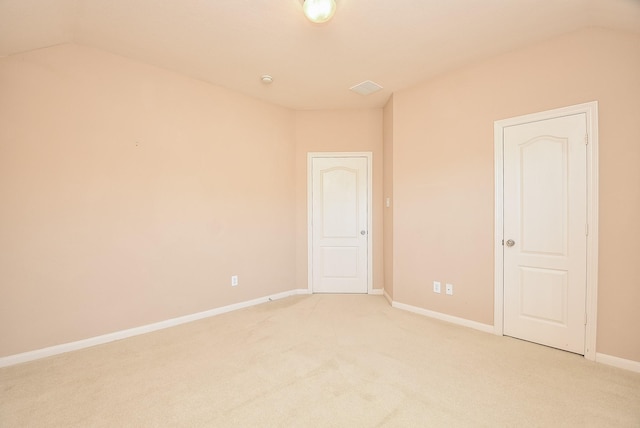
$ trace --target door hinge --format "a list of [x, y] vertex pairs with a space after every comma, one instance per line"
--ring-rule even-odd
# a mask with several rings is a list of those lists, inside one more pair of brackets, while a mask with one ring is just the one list
[[589, 138], [588, 134], [585, 134], [585, 145], [588, 145], [589, 140], [588, 136]]
[[589, 233], [589, 229], [588, 224], [589, 223], [585, 224], [585, 234], [587, 237]]
[[585, 327], [587, 325], [588, 317], [587, 313], [585, 311], [584, 318], [584, 323]]
[[504, 238], [501, 243], [504, 247]]

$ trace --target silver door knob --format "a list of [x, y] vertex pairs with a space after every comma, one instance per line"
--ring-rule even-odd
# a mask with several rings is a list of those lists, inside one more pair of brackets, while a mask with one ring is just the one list
[[511, 247], [515, 245], [515, 241], [510, 239], [506, 241], [506, 245], [509, 247]]
[[366, 231], [364, 230], [363, 230], [359, 233], [362, 235], [366, 235]]

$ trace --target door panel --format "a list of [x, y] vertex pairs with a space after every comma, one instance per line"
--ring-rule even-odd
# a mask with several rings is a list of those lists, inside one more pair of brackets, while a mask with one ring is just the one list
[[320, 157], [312, 159], [312, 267], [312, 292], [349, 293], [367, 293], [368, 289], [368, 184], [367, 157]]
[[567, 272], [563, 270], [544, 269], [528, 267], [520, 267], [520, 279], [521, 301], [520, 316], [528, 318], [534, 322], [538, 321], [550, 323], [555, 323], [561, 326], [566, 326], [567, 320]]
[[577, 353], [584, 354], [585, 335], [586, 271], [586, 145], [586, 115], [582, 113], [506, 127], [504, 133], [504, 239], [514, 241], [513, 245], [504, 247], [504, 334]]
[[323, 237], [348, 237], [355, 238], [358, 232], [358, 169], [348, 169], [341, 167], [333, 167], [328, 169], [322, 169], [320, 172], [320, 185], [318, 189], [321, 193], [322, 197], [322, 201], [321, 205], [322, 213], [321, 219], [322, 223], [322, 233]]
[[521, 211], [521, 219], [520, 230], [523, 253], [566, 255], [567, 237], [567, 153], [568, 143], [567, 139], [559, 139], [547, 136], [535, 138], [521, 145], [520, 149]]

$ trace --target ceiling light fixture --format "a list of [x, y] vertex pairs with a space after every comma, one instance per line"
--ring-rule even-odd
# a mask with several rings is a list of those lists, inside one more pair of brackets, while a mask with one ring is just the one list
[[303, 0], [303, 10], [306, 17], [311, 21], [315, 23], [322, 23], [327, 21], [332, 18], [335, 12], [336, 8], [336, 4], [335, 0]]

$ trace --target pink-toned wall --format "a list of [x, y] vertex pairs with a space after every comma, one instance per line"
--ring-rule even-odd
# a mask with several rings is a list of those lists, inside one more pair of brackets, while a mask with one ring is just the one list
[[373, 152], [373, 265], [373, 289], [382, 289], [384, 285], [383, 260], [382, 182], [383, 172], [382, 146], [383, 114], [382, 109], [368, 109], [364, 110], [342, 110], [300, 111], [296, 112], [296, 239], [296, 288], [308, 288], [307, 191], [307, 153], [312, 152]]
[[[640, 338], [637, 327], [640, 323], [640, 221], [640, 36], [598, 29], [587, 29], [449, 73], [416, 87], [395, 93], [393, 100], [393, 135], [394, 249], [393, 296], [395, 301], [491, 325], [493, 321], [493, 224], [494, 216], [493, 123], [497, 120], [595, 100], [599, 102], [600, 147], [599, 232], [599, 274], [597, 352], [640, 362]], [[454, 296], [432, 293], [432, 280], [454, 283]]]
[[384, 258], [383, 262], [384, 270], [384, 290], [388, 298], [393, 300], [393, 264], [394, 256], [393, 233], [393, 209], [394, 205], [393, 192], [393, 141], [394, 129], [393, 125], [394, 117], [394, 112], [393, 95], [385, 106], [383, 112], [384, 116], [383, 133], [383, 218], [384, 240]]
[[[72, 45], [64, 45], [0, 59], [0, 318], [0, 357], [100, 335], [295, 289], [296, 230], [295, 117], [293, 111], [260, 102], [214, 86], [96, 50]], [[239, 287], [230, 287], [230, 275], [239, 275]]]
[[[396, 94], [384, 109], [293, 112], [169, 72], [84, 47], [65, 45], [0, 59], [0, 252], [0, 357], [160, 321], [307, 286], [306, 154], [311, 151], [372, 151], [374, 162], [374, 288], [384, 289], [396, 301], [488, 324], [493, 323], [493, 121], [500, 119], [593, 100], [600, 101], [600, 248], [597, 352], [640, 362], [640, 342], [634, 328], [640, 324], [640, 272], [637, 261], [640, 253], [640, 120], [640, 37], [592, 28], [455, 71]], [[430, 290], [433, 279], [455, 283], [455, 296], [434, 295]], [[232, 274], [240, 275], [240, 285], [233, 289], [228, 282]], [[384, 208], [384, 197], [391, 197], [391, 208]]]

